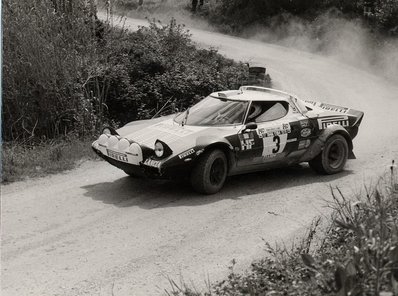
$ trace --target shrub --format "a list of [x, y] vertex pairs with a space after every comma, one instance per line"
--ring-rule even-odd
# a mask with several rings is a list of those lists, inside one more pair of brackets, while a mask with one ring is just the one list
[[325, 0], [319, 1], [297, 0], [299, 1], [281, 0], [252, 0], [248, 1], [244, 0], [231, 1], [227, 0], [220, 0], [214, 4], [208, 5], [204, 15], [212, 22], [218, 25], [226, 31], [239, 32], [251, 25], [255, 25], [259, 24], [268, 25], [274, 22], [274, 18], [283, 15], [298, 16], [310, 20], [315, 20], [317, 16], [329, 10], [339, 10], [345, 15], [357, 18], [362, 18], [369, 21], [368, 25], [383, 32], [388, 32], [392, 34], [398, 34], [398, 2], [394, 0], [368, 1], [359, 0], [355, 1]]
[[[17, 0], [5, 0], [4, 4], [3, 25], [4, 31], [3, 54], [3, 117], [2, 132], [3, 138], [7, 143], [3, 152], [3, 165], [5, 180], [14, 180], [23, 175], [37, 176], [34, 170], [26, 175], [21, 168], [20, 159], [26, 160], [30, 152], [43, 156], [30, 158], [48, 165], [40, 171], [52, 171], [49, 160], [62, 165], [64, 150], [61, 146], [51, 146], [51, 154], [41, 153], [39, 148], [49, 141], [68, 138], [86, 139], [96, 133], [106, 121], [113, 126], [137, 119], [150, 118], [162, 109], [162, 113], [170, 113], [172, 108], [163, 108], [168, 103], [174, 103], [180, 110], [213, 91], [237, 87], [248, 75], [246, 66], [221, 56], [215, 49], [198, 49], [191, 40], [189, 32], [174, 20], [165, 26], [152, 20], [147, 27], [142, 27], [136, 32], [130, 32], [122, 28], [115, 28], [96, 19], [96, 8], [92, 1], [68, 0], [47, 0], [41, 1]], [[75, 154], [72, 160], [80, 156], [85, 158], [85, 152]]]
[[30, 137], [43, 137], [50, 138], [67, 133], [73, 129], [83, 133], [93, 120], [89, 102], [86, 101], [81, 86], [85, 78], [81, 70], [91, 64], [95, 58], [96, 44], [96, 25], [92, 10], [81, 1], [73, 0], [68, 1], [48, 0], [40, 1], [20, 0], [16, 1], [8, 0], [3, 2], [4, 13], [2, 18], [4, 31], [3, 52], [3, 136], [5, 140], [12, 140]]
[[312, 295], [363, 296], [384, 295], [393, 296], [398, 295], [398, 180], [397, 169], [393, 162], [390, 174], [382, 178], [373, 187], [366, 187], [363, 193], [349, 199], [337, 188], [332, 189], [333, 201], [328, 205], [333, 209], [332, 222], [325, 232], [319, 233], [320, 219], [316, 219], [309, 229], [307, 235], [300, 244], [294, 246], [289, 250], [285, 247], [272, 247], [267, 243], [269, 257], [253, 263], [248, 274], [242, 275], [234, 272], [232, 267], [231, 272], [227, 279], [216, 284], [204, 293], [193, 291], [184, 285], [178, 286], [172, 281], [172, 290], [168, 295], [292, 295], [303, 296]]
[[76, 0], [15, 1], [7, 0], [4, 4], [4, 13], [3, 22], [4, 28], [3, 103], [3, 137], [6, 141], [15, 140], [30, 140], [54, 138], [71, 133], [83, 136], [92, 134], [101, 127], [104, 121], [123, 123], [132, 120], [151, 117], [168, 101], [173, 101], [180, 108], [184, 108], [197, 99], [213, 91], [237, 86], [247, 73], [247, 67], [219, 55], [216, 50], [197, 49], [191, 40], [189, 32], [174, 20], [165, 26], [151, 20], [149, 27], [142, 27], [136, 32], [129, 32], [124, 29], [112, 28], [109, 24], [100, 22], [96, 17], [95, 7], [92, 1], [87, 2]]
[[172, 102], [180, 109], [185, 108], [194, 102], [213, 91], [238, 87], [248, 76], [248, 67], [241, 63], [237, 63], [218, 54], [215, 49], [197, 49], [191, 40], [189, 32], [173, 19], [165, 26], [153, 20], [148, 27], [140, 27], [138, 32], [116, 31], [112, 33], [107, 45], [111, 53], [107, 58], [107, 63], [105, 69], [95, 77], [101, 81], [107, 81], [107, 95], [106, 102], [109, 118], [122, 124], [133, 120], [151, 117], [168, 102]]

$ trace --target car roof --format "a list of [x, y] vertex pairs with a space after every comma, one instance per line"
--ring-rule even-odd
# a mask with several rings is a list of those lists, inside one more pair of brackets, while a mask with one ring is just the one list
[[211, 94], [212, 97], [228, 99], [232, 100], [249, 101], [285, 101], [289, 102], [289, 99], [296, 98], [296, 96], [279, 90], [268, 88], [256, 86], [243, 86], [238, 90], [231, 90], [225, 91], [215, 92]]

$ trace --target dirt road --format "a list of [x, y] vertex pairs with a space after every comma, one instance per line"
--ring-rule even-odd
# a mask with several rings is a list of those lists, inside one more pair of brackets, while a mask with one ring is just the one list
[[[318, 176], [306, 166], [230, 178], [222, 192], [212, 196], [198, 196], [187, 185], [158, 181], [143, 181], [131, 180], [121, 171], [103, 162], [88, 162], [73, 171], [36, 180], [16, 183], [2, 187], [2, 295], [159, 295], [168, 284], [167, 275], [179, 281], [180, 274], [188, 283], [191, 279], [199, 286], [204, 286], [205, 279], [218, 280], [225, 276], [232, 259], [236, 259], [240, 267], [244, 267], [263, 254], [263, 239], [272, 242], [282, 239], [289, 240], [301, 232], [315, 216], [326, 211], [323, 200], [329, 198], [329, 184], [338, 185], [349, 193], [359, 190], [362, 183], [383, 170], [393, 157], [398, 157], [398, 88], [369, 73], [338, 63], [326, 58], [282, 47], [206, 32], [193, 30], [193, 39], [203, 46], [216, 46], [224, 54], [232, 58], [264, 64], [275, 82], [275, 86], [303, 97], [356, 108], [365, 112], [365, 117], [357, 139], [354, 144], [357, 160], [349, 161], [346, 172], [335, 176]], [[128, 25], [135, 26], [139, 21], [128, 20]]]

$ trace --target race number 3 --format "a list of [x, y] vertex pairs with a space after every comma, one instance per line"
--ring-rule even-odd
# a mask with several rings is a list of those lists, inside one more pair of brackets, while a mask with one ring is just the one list
[[273, 154], [274, 153], [278, 153], [278, 152], [280, 148], [280, 137], [278, 136], [274, 136], [273, 139], [274, 144], [275, 142], [276, 147], [272, 149]]
[[279, 153], [282, 153], [286, 145], [287, 139], [287, 134], [282, 134], [280, 135], [275, 135], [268, 137], [264, 137], [263, 140], [263, 149], [262, 156], [265, 158], [270, 158], [275, 156]]

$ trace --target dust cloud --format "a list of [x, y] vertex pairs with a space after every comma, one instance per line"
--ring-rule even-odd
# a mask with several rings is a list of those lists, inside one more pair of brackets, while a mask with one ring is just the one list
[[360, 19], [349, 20], [335, 12], [330, 12], [318, 16], [316, 20], [311, 22], [295, 17], [285, 15], [279, 16], [271, 20], [269, 27], [259, 26], [254, 26], [243, 31], [242, 37], [258, 40], [265, 42], [272, 43], [313, 53], [321, 54], [330, 57], [343, 63], [351, 65], [384, 77], [393, 82], [398, 82], [398, 38], [388, 37], [375, 37]]
[[[315, 21], [310, 22], [291, 15], [280, 15], [271, 19], [267, 27], [263, 25], [251, 26], [243, 30], [239, 35], [241, 37], [284, 46], [312, 53], [320, 54], [334, 59], [345, 64], [348, 64], [387, 79], [398, 84], [398, 38], [374, 36], [361, 19], [348, 19], [335, 9], [330, 11], [318, 16]], [[169, 0], [165, 1], [153, 0], [148, 0], [144, 7], [128, 11], [127, 16], [138, 18], [157, 19], [166, 24], [172, 18], [176, 19], [178, 23], [186, 25], [186, 27], [215, 32], [219, 30], [199, 14], [194, 16], [189, 10], [191, 0]]]

